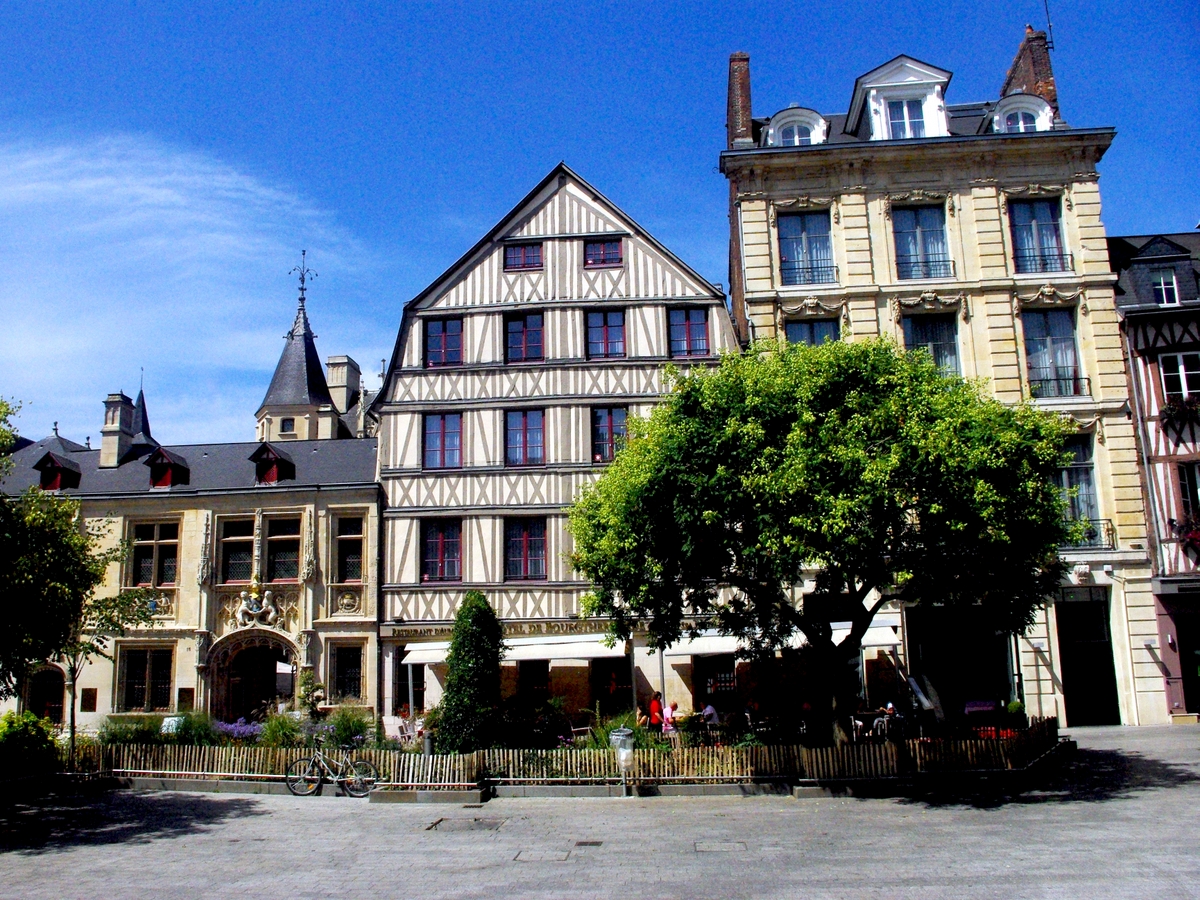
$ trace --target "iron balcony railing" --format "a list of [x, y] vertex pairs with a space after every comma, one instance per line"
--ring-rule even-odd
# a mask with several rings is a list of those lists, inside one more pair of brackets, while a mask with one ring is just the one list
[[912, 257], [897, 257], [897, 277], [901, 280], [940, 278], [947, 278], [954, 277], [955, 271], [954, 261], [948, 257], [927, 257], [922, 258]]
[[838, 269], [836, 265], [814, 266], [784, 260], [781, 265], [782, 281], [784, 285], [799, 285], [833, 283], [838, 283]]
[[1054, 251], [1049, 252], [1039, 251], [1023, 251], [1015, 253], [1014, 258], [1015, 269], [1018, 274], [1038, 273], [1073, 272], [1073, 254]]
[[1031, 371], [1029, 381], [1031, 398], [1038, 399], [1061, 397], [1091, 396], [1090, 378], [1060, 371], [1035, 369]]
[[1067, 523], [1073, 530], [1082, 532], [1062, 545], [1062, 549], [1078, 549], [1082, 548], [1111, 550], [1116, 548], [1116, 532], [1112, 520], [1088, 518], [1089, 519], [1069, 519]]

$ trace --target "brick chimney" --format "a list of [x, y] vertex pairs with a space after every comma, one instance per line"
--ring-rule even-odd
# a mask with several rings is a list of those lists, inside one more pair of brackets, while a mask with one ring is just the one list
[[727, 120], [727, 141], [729, 149], [746, 149], [753, 148], [750, 76], [749, 69], [749, 55], [744, 52], [736, 52], [730, 55], [729, 69]]
[[1025, 36], [1012, 63], [1000, 92], [1001, 97], [1018, 92], [1033, 94], [1045, 100], [1053, 110], [1055, 121], [1060, 120], [1056, 86], [1051, 64], [1046, 32], [1034, 30], [1031, 25], [1026, 25]]
[[119, 466], [122, 459], [131, 448], [134, 436], [133, 428], [134, 402], [120, 391], [107, 396], [105, 402], [105, 420], [101, 430], [102, 439], [101, 444], [100, 467], [111, 468]]

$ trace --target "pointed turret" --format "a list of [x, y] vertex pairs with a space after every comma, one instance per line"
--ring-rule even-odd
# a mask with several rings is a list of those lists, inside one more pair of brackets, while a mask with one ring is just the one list
[[121, 458], [122, 462], [143, 457], [159, 447], [159, 443], [152, 437], [145, 398], [143, 390], [139, 390], [134, 406], [130, 430], [132, 434], [130, 450]]

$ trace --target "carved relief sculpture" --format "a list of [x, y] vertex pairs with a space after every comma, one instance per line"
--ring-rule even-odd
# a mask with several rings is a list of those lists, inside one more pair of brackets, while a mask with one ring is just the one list
[[204, 518], [203, 537], [201, 545], [201, 553], [197, 568], [196, 582], [199, 587], [207, 584], [211, 575], [211, 512], [206, 511]]

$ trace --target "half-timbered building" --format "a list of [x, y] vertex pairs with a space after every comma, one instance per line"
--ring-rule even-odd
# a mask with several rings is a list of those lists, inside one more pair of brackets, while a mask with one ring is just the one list
[[752, 116], [748, 55], [735, 53], [730, 60], [727, 149], [719, 160], [730, 186], [730, 290], [734, 320], [743, 339], [781, 334], [799, 342], [889, 336], [906, 348], [924, 348], [949, 372], [985, 380], [999, 400], [1030, 403], [1074, 418], [1079, 428], [1060, 478], [1084, 538], [1060, 550], [1072, 573], [1025, 636], [998, 635], [919, 604], [902, 610], [903, 626], [888, 646], [866, 647], [866, 693], [885, 700], [899, 665], [938, 692], [948, 715], [1022, 699], [1032, 715], [1059, 715], [1067, 724], [1165, 723], [1168, 713], [1157, 658], [1147, 643], [1157, 635], [1138, 461], [1099, 195], [1097, 166], [1115, 135], [1111, 128], [1072, 128], [1061, 116], [1045, 33], [1028, 30], [996, 99], [952, 104], [945, 95], [952, 73], [908, 56], [897, 57], [856, 80], [848, 110], [827, 114], [793, 105], [761, 119]]
[[[434, 705], [440, 696], [452, 619], [465, 590], [482, 589], [504, 622], [507, 646], [502, 691], [535, 699], [562, 696], [569, 710], [601, 704], [629, 709], [634, 666], [630, 648], [603, 644], [604, 623], [577, 618], [587, 585], [569, 566], [565, 510], [583, 486], [597, 478], [622, 443], [628, 418], [646, 414], [664, 391], [664, 367], [712, 365], [718, 351], [737, 346], [722, 294], [566, 165], [560, 164], [439, 278], [406, 305], [384, 386], [371, 411], [379, 420], [380, 477], [386, 493], [381, 631], [385, 708], [393, 715]], [[642, 687], [657, 683], [659, 664], [636, 650]]]
[[1200, 713], [1200, 290], [1200, 232], [1112, 238], [1108, 241], [1112, 269], [1120, 275], [1115, 296], [1125, 335], [1132, 407], [1145, 464], [1144, 481], [1149, 516], [1158, 632], [1143, 635], [1143, 646], [1163, 675], [1169, 714], [1174, 721], [1196, 722]]

